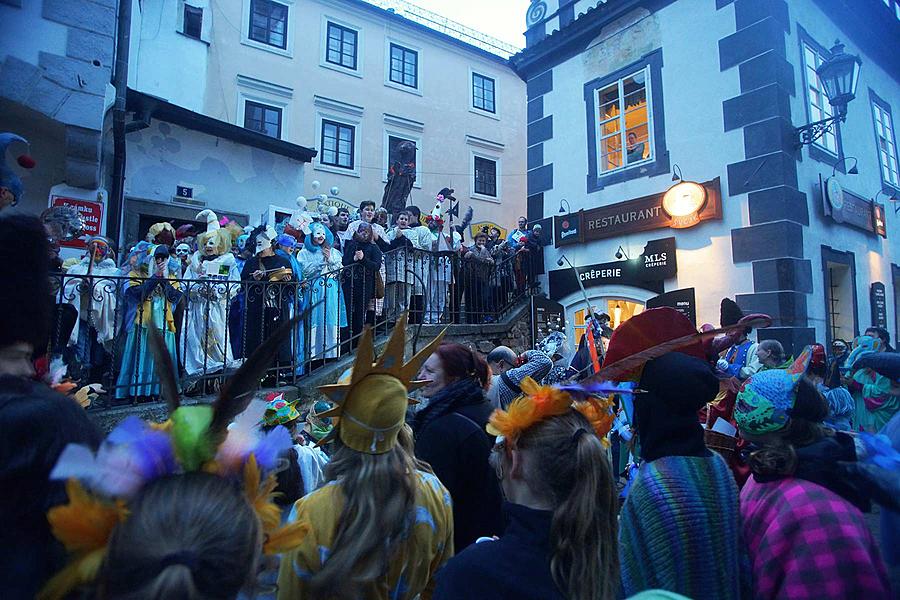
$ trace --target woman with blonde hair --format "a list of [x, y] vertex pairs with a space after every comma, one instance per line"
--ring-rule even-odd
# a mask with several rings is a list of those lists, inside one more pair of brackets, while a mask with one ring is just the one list
[[[406, 314], [402, 315], [383, 353], [375, 363], [372, 329], [365, 329], [349, 381], [320, 388], [337, 406], [321, 416], [340, 417], [326, 441], [334, 440], [335, 450], [325, 471], [327, 483], [295, 504], [296, 521], [310, 524], [310, 531], [297, 548], [283, 556], [278, 579], [278, 599], [287, 600], [306, 598], [372, 599], [376, 600], [430, 598], [435, 573], [453, 553], [453, 527], [449, 493], [434, 475], [418, 468], [417, 461], [397, 439], [404, 427], [409, 391], [426, 383], [412, 380], [421, 364], [440, 342], [441, 335], [408, 362], [404, 360]], [[406, 447], [411, 442], [405, 435]]]
[[538, 385], [528, 377], [520, 386], [527, 395], [516, 399], [506, 411], [497, 409], [490, 418], [489, 432], [501, 435], [491, 457], [507, 500], [504, 506], [507, 526], [503, 537], [474, 544], [452, 559], [439, 574], [435, 599], [491, 598], [594, 600], [614, 598], [619, 584], [616, 516], [617, 496], [603, 439], [613, 419], [607, 403], [575, 403], [567, 392]]

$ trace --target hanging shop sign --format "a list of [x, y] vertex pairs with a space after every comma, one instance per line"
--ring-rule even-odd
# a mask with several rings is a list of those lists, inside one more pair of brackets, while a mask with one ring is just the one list
[[700, 184], [688, 181], [679, 182], [665, 192], [610, 205], [555, 217], [555, 246], [560, 246], [620, 236], [638, 232], [667, 228], [685, 228], [694, 226], [705, 220], [722, 220], [722, 210], [720, 178]]
[[531, 308], [532, 316], [532, 337], [534, 347], [542, 340], [555, 331], [561, 331], [565, 334], [565, 308], [559, 303], [541, 296], [532, 296]]
[[834, 177], [824, 178], [820, 175], [820, 189], [822, 193], [822, 203], [824, 215], [838, 223], [857, 228], [886, 238], [884, 207], [874, 202], [843, 189], [839, 181]]
[[669, 307], [674, 309], [681, 313], [690, 320], [692, 324], [696, 327], [696, 311], [695, 288], [686, 288], [668, 292], [650, 299], [646, 303], [646, 309], [665, 307]]
[[[617, 285], [637, 287], [658, 293], [663, 293], [663, 281], [674, 277], [677, 273], [675, 237], [648, 241], [641, 255], [632, 259], [583, 266], [578, 268], [582, 284], [587, 288], [609, 285]], [[580, 290], [574, 269], [569, 268], [549, 271], [550, 299], [559, 300]]]
[[[103, 203], [94, 201], [61, 196], [52, 196], [51, 201], [51, 206], [69, 206], [75, 208], [81, 217], [84, 225], [83, 232], [83, 236], [93, 236], [101, 234], [103, 209]], [[84, 239], [77, 239], [59, 242], [60, 246], [75, 248], [82, 248], [86, 247]]]
[[887, 329], [887, 316], [886, 293], [885, 285], [880, 282], [873, 282], [870, 287], [870, 303], [872, 319], [872, 325]]

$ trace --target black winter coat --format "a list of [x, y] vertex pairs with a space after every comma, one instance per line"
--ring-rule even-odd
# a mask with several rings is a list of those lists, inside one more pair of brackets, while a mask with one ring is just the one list
[[496, 473], [489, 463], [489, 458], [494, 442], [494, 438], [486, 433], [485, 427], [493, 409], [484, 396], [483, 391], [473, 378], [450, 384], [433, 397], [428, 405], [416, 414], [412, 425], [415, 435], [415, 457], [430, 464], [437, 476], [450, 492], [453, 504], [455, 552], [459, 552], [479, 537], [498, 535], [502, 532], [502, 497]]

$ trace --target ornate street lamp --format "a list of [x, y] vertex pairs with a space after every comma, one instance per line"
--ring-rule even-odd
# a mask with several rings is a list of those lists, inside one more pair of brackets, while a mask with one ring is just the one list
[[833, 130], [837, 122], [845, 122], [848, 103], [855, 98], [860, 69], [862, 62], [858, 56], [846, 54], [844, 50], [844, 45], [837, 41], [830, 51], [831, 57], [820, 65], [816, 70], [817, 75], [825, 89], [829, 102], [833, 108], [834, 116], [796, 128], [798, 136], [798, 148], [813, 143], [829, 131]]

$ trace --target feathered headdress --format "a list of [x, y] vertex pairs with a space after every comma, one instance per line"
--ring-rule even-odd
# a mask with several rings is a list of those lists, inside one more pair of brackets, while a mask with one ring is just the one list
[[[615, 386], [596, 386], [591, 390], [574, 386], [567, 389], [551, 386], [543, 386], [527, 376], [520, 384], [523, 395], [512, 401], [506, 410], [496, 409], [492, 414], [486, 429], [492, 435], [504, 437], [508, 443], [514, 444], [523, 432], [540, 422], [551, 417], [562, 415], [573, 409], [581, 413], [590, 423], [595, 433], [605, 445], [609, 445], [606, 437], [612, 426], [614, 418], [612, 396], [598, 397], [598, 394], [629, 393]], [[584, 399], [577, 402], [569, 390], [584, 394]]]
[[289, 337], [297, 319], [284, 323], [267, 342], [261, 345], [223, 386], [217, 399], [212, 405], [181, 406], [177, 385], [176, 369], [158, 332], [149, 329], [150, 345], [161, 382], [162, 396], [167, 400], [170, 418], [162, 424], [149, 423], [131, 416], [111, 432], [95, 455], [86, 446], [68, 445], [59, 458], [50, 478], [67, 480], [68, 504], [50, 509], [48, 520], [55, 535], [72, 555], [70, 564], [50, 580], [38, 597], [44, 599], [61, 599], [78, 585], [94, 580], [104, 559], [108, 542], [116, 524], [128, 518], [128, 503], [144, 486], [163, 476], [194, 471], [210, 472], [242, 484], [248, 501], [260, 519], [265, 536], [264, 552], [268, 554], [282, 553], [297, 546], [310, 528], [306, 522], [297, 522], [281, 527], [279, 510], [273, 502], [279, 453], [293, 445], [290, 434], [280, 425], [263, 435], [259, 427], [268, 405], [261, 401], [251, 402], [259, 381], [283, 341]]

